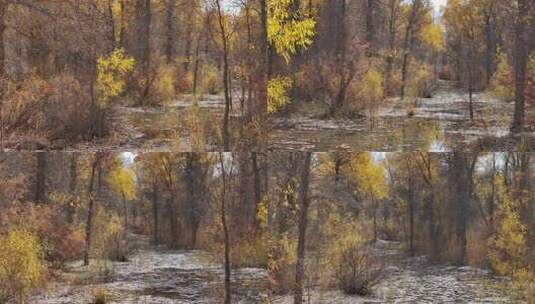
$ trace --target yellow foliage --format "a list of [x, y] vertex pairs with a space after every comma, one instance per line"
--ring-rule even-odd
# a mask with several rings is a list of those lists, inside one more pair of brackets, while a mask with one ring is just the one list
[[268, 17], [267, 26], [268, 41], [274, 46], [277, 53], [283, 57], [288, 64], [290, 57], [296, 53], [301, 48], [306, 48], [312, 44], [315, 33], [315, 28], [316, 22], [313, 18], [305, 17], [303, 18], [299, 12], [291, 12], [291, 6], [294, 0], [267, 0]]
[[134, 171], [129, 168], [124, 168], [126, 167], [119, 166], [112, 171], [109, 176], [108, 180], [113, 190], [119, 194], [124, 196], [125, 199], [130, 200], [134, 199], [136, 196], [135, 175]]
[[12, 229], [4, 236], [0, 236], [0, 299], [3, 297], [11, 297], [16, 298], [21, 304], [26, 295], [31, 289], [36, 287], [43, 282], [45, 271], [43, 249], [37, 237], [31, 233], [21, 229]]
[[347, 174], [356, 182], [358, 191], [364, 195], [374, 199], [381, 199], [386, 197], [388, 189], [385, 180], [385, 176], [384, 167], [374, 162], [369, 153], [357, 153], [350, 159], [350, 170]]
[[421, 97], [425, 97], [431, 95], [433, 80], [433, 73], [431, 67], [425, 64], [418, 64], [414, 63], [410, 69], [411, 76], [408, 82], [408, 96], [415, 98]]
[[269, 200], [267, 196], [265, 196], [259, 204], [258, 204], [256, 217], [259, 222], [262, 229], [267, 229], [268, 219]]
[[502, 101], [510, 101], [514, 99], [513, 76], [512, 69], [508, 62], [506, 54], [500, 51], [498, 54], [498, 62], [496, 71], [493, 76], [491, 80], [489, 88], [489, 92], [495, 97]]
[[281, 108], [288, 103], [289, 99], [288, 95], [288, 91], [292, 86], [292, 81], [290, 78], [280, 76], [269, 80], [267, 89], [268, 95], [268, 113], [273, 113], [277, 111]]
[[171, 66], [160, 66], [158, 70], [156, 79], [155, 80], [154, 88], [157, 101], [162, 102], [166, 102], [170, 101], [174, 98], [176, 94], [175, 85], [175, 69]]
[[94, 227], [91, 256], [100, 259], [123, 260], [127, 254], [127, 247], [124, 234], [125, 233], [124, 229], [123, 222], [118, 215], [107, 211], [102, 208], [97, 208], [94, 217]]
[[231, 257], [232, 265], [235, 267], [260, 267], [265, 268], [268, 262], [268, 254], [267, 243], [263, 237], [254, 237], [256, 238], [241, 240], [232, 246], [231, 251], [232, 256]]
[[222, 87], [221, 78], [219, 75], [219, 70], [213, 65], [209, 64], [203, 67], [201, 76], [202, 76], [201, 84], [203, 92], [210, 94], [216, 94], [222, 91]]
[[293, 284], [295, 281], [295, 273], [297, 258], [297, 241], [285, 234], [274, 238], [269, 242], [270, 246], [270, 251], [267, 268], [269, 276], [269, 280], [273, 283], [272, 288], [275, 293], [283, 293], [287, 292], [293, 288]]
[[423, 43], [429, 47], [432, 51], [437, 52], [444, 50], [445, 46], [444, 33], [440, 25], [434, 23], [426, 24], [420, 33], [420, 38]]
[[498, 274], [505, 275], [511, 275], [516, 271], [522, 267], [522, 263], [527, 249], [526, 238], [527, 231], [525, 225], [521, 222], [519, 212], [519, 202], [511, 198], [509, 194], [505, 191], [505, 187], [500, 179], [501, 183], [497, 183], [500, 199], [500, 204], [497, 213], [499, 221], [497, 222], [496, 235], [490, 241], [490, 249], [489, 258], [492, 266]]
[[97, 64], [97, 75], [96, 88], [99, 107], [103, 107], [106, 106], [110, 99], [117, 96], [123, 92], [125, 86], [125, 82], [123, 78], [126, 74], [133, 70], [135, 61], [132, 57], [126, 56], [123, 49], [115, 49], [109, 56], [105, 57], [99, 58]]
[[361, 81], [359, 90], [361, 99], [369, 110], [370, 116], [374, 115], [378, 103], [383, 100], [384, 96], [384, 86], [383, 88], [384, 81], [383, 76], [378, 70], [374, 68], [370, 68], [363, 77]]

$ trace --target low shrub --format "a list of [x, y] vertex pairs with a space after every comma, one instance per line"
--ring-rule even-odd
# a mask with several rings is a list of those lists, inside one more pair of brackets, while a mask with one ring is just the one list
[[217, 94], [223, 91], [223, 85], [221, 79], [221, 72], [214, 65], [208, 64], [202, 67], [202, 72], [198, 75], [201, 76], [200, 80], [198, 81], [201, 85], [201, 92], [209, 94]]
[[328, 242], [325, 249], [326, 255], [326, 260], [325, 267], [327, 272], [331, 271], [335, 286], [347, 294], [354, 295], [369, 295], [372, 291], [372, 287], [379, 283], [382, 277], [382, 265], [379, 260], [375, 258], [371, 248], [367, 243], [363, 235], [361, 227], [352, 219], [340, 218], [335, 214], [330, 217], [326, 227]]
[[423, 64], [415, 64], [411, 66], [409, 73], [410, 76], [407, 82], [406, 91], [408, 96], [414, 98], [427, 98], [431, 97], [433, 92], [434, 86], [434, 78], [432, 69], [429, 65]]
[[109, 302], [109, 298], [108, 294], [106, 290], [102, 288], [97, 288], [93, 290], [93, 297], [92, 304], [105, 304]]
[[83, 226], [67, 222], [62, 205], [54, 201], [46, 205], [35, 205], [23, 202], [17, 203], [13, 203], [3, 211], [0, 217], [0, 227], [18, 227], [37, 236], [42, 244], [43, 257], [49, 262], [50, 266], [60, 268], [66, 261], [75, 259], [81, 256], [85, 237]]
[[44, 284], [44, 279], [46, 270], [44, 262], [44, 256], [43, 249], [36, 235], [23, 229], [14, 228], [8, 231], [6, 235], [0, 235], [0, 300], [7, 300], [12, 299], [22, 304], [26, 296], [32, 290]]
[[286, 234], [273, 238], [269, 243], [270, 244], [269, 253], [268, 268], [269, 280], [271, 284], [271, 290], [277, 294], [284, 294], [292, 290], [293, 290], [295, 281], [295, 273], [297, 258], [297, 241], [293, 239]]
[[93, 249], [92, 256], [99, 259], [106, 259], [114, 261], [127, 261], [129, 250], [122, 219], [116, 214], [107, 212], [102, 208], [97, 208], [95, 214], [94, 223], [93, 225], [94, 229], [93, 233], [94, 237], [92, 251]]
[[339, 288], [347, 294], [354, 295], [367, 295], [372, 292], [371, 288], [378, 283], [381, 278], [381, 270], [368, 247], [356, 241], [347, 243], [337, 249], [335, 266], [336, 272], [335, 277]]
[[159, 104], [165, 103], [170, 101], [176, 96], [175, 81], [177, 77], [176, 69], [170, 65], [161, 65], [157, 68], [156, 77], [153, 83], [153, 102]]
[[5, 101], [2, 105], [3, 109], [2, 114], [7, 135], [15, 132], [22, 134], [32, 134], [52, 140], [57, 139], [73, 140], [87, 136], [92, 122], [90, 98], [75, 78], [67, 74], [61, 74], [49, 80], [44, 80], [33, 74], [22, 82], [19, 88], [8, 92]]
[[288, 91], [292, 86], [292, 82], [290, 78], [286, 77], [276, 77], [269, 80], [268, 85], [267, 91], [268, 97], [268, 106], [267, 104], [268, 113], [273, 113], [277, 111], [283, 107], [289, 102]]
[[231, 251], [232, 256], [231, 257], [232, 265], [239, 268], [242, 267], [258, 267], [263, 268], [267, 267], [268, 254], [267, 245], [264, 238], [260, 237], [256, 237], [249, 240], [244, 240], [233, 245]]
[[489, 94], [501, 101], [508, 102], [514, 100], [514, 85], [513, 70], [507, 59], [507, 55], [503, 52], [499, 52], [498, 57], [498, 62], [496, 70], [490, 81], [488, 89]]

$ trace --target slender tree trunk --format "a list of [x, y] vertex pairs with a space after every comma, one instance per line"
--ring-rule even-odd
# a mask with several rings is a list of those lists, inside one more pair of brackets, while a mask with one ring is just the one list
[[156, 181], [154, 181], [153, 184], [152, 194], [153, 210], [153, 224], [154, 242], [155, 244], [159, 244], [159, 233], [158, 229], [159, 225], [159, 218], [158, 211], [159, 213], [158, 196], [158, 185]]
[[151, 0], [145, 0], [144, 2], [145, 4], [143, 8], [144, 9], [141, 32], [142, 36], [143, 52], [142, 56], [143, 60], [143, 71], [145, 78], [144, 88], [139, 102], [140, 106], [144, 106], [150, 92], [151, 80], [151, 55], [150, 34], [150, 30], [152, 18], [151, 5]]
[[345, 102], [347, 85], [349, 84], [346, 78], [348, 77], [347, 74], [346, 60], [347, 54], [347, 46], [346, 17], [346, 5], [345, 1], [341, 1], [340, 6], [340, 14], [337, 22], [336, 55], [336, 65], [338, 81], [338, 90], [337, 95], [333, 103], [330, 108], [330, 115], [333, 116], [340, 107], [342, 107]]
[[524, 128], [525, 108], [525, 88], [527, 64], [527, 53], [525, 37], [525, 30], [528, 17], [528, 2], [532, 0], [518, 0], [518, 9], [515, 27], [515, 58], [514, 56], [515, 64], [514, 63], [515, 70], [515, 103], [513, 120], [511, 130], [514, 133], [522, 132]]
[[374, 243], [376, 243], [378, 239], [377, 222], [377, 209], [378, 207], [376, 199], [375, 199], [372, 194], [373, 215], [373, 221], [374, 239]]
[[90, 181], [88, 187], [88, 194], [89, 202], [88, 211], [85, 230], [86, 229], [85, 247], [84, 254], [84, 264], [85, 266], [89, 265], [89, 260], [91, 247], [92, 233], [93, 220], [94, 204], [94, 199], [93, 192], [94, 186], [95, 172], [99, 166], [100, 157], [97, 153], [93, 162], [91, 169]]
[[116, 34], [116, 28], [114, 15], [113, 10], [113, 0], [108, 0], [107, 5], [107, 13], [106, 11], [109, 27], [109, 33], [110, 49], [111, 49], [109, 52], [116, 48], [116, 41], [117, 43]]
[[[254, 186], [255, 212], [255, 219], [257, 218], [256, 214], [258, 214], [258, 206], [260, 205], [262, 198], [261, 188], [261, 184], [260, 171], [258, 163], [257, 154], [256, 152], [251, 152], [251, 157], [253, 173]], [[260, 228], [258, 220], [255, 220], [255, 229], [257, 232]]]
[[231, 304], [231, 281], [230, 248], [229, 230], [227, 224], [226, 207], [227, 177], [223, 157], [223, 153], [220, 153], [219, 157], [221, 169], [223, 186], [222, 184], [221, 203], [220, 209], [221, 215], [221, 220], [223, 228], [224, 238], [224, 260], [225, 280], [224, 278], [225, 291], [224, 304]]
[[493, 7], [493, 3], [491, 2], [487, 12], [485, 14], [485, 56], [486, 84], [488, 85], [490, 82], [493, 74], [494, 58], [496, 51], [493, 36], [493, 29], [491, 21], [494, 8]]
[[298, 238], [297, 257], [295, 283], [294, 304], [301, 304], [303, 301], [303, 296], [305, 263], [306, 233], [308, 222], [308, 218], [309, 200], [308, 196], [311, 158], [311, 152], [306, 152], [303, 170], [301, 176], [300, 194], [301, 206], [298, 228]]
[[45, 196], [46, 188], [46, 176], [45, 172], [46, 168], [46, 158], [47, 154], [44, 152], [36, 152], [36, 172], [35, 195], [35, 203], [44, 203], [46, 200], [46, 194]]
[[[77, 163], [78, 161], [78, 155], [77, 153], [73, 153], [71, 154], [70, 163], [70, 170], [69, 168], [70, 173], [69, 188], [70, 193], [74, 195], [76, 192], [76, 187], [78, 175]], [[67, 219], [69, 223], [73, 223], [74, 219], [75, 212], [75, 208], [73, 204], [69, 204], [67, 208]]]
[[[8, 9], [9, 4], [7, 0], [0, 0], [0, 78], [2, 78], [6, 76], [5, 63], [5, 48], [4, 39], [6, 27], [5, 20], [5, 16]], [[1, 93], [0, 96], [1, 98]]]
[[405, 93], [407, 76], [409, 60], [411, 55], [414, 42], [414, 25], [416, 21], [417, 15], [420, 8], [420, 0], [413, 0], [412, 4], [411, 13], [410, 17], [408, 21], [404, 40], [403, 49], [403, 58], [401, 76], [401, 91], [400, 96], [402, 101], [405, 97]]
[[192, 93], [195, 97], [197, 95], [198, 77], [200, 59], [199, 55], [201, 42], [201, 35], [198, 35], [197, 39], [196, 40], [195, 57], [194, 64], [193, 76]]
[[456, 185], [456, 196], [453, 198], [457, 201], [454, 204], [456, 211], [455, 219], [456, 223], [456, 235], [459, 246], [459, 253], [457, 259], [457, 264], [464, 264], [466, 261], [467, 240], [466, 235], [466, 225], [469, 196], [469, 178], [468, 169], [469, 165], [465, 154], [461, 152], [459, 153], [453, 153], [453, 166]]
[[122, 194], [122, 198], [124, 214], [124, 225], [126, 231], [128, 228], [128, 207], [126, 198], [124, 192]]
[[[469, 101], [469, 109], [470, 119], [473, 124], [474, 119], [473, 98], [473, 89], [474, 91], [473, 84], [473, 66], [474, 62], [472, 46], [469, 46], [468, 57], [468, 62], [467, 67], [468, 71]], [[469, 42], [472, 43], [474, 42]]]
[[122, 48], [125, 48], [125, 41], [126, 24], [125, 17], [126, 19], [125, 8], [126, 10], [125, 4], [125, 0], [119, 0], [120, 8], [120, 21], [121, 19], [119, 34], [119, 43]]
[[375, 37], [374, 16], [374, 14], [375, 4], [376, 0], [367, 0], [366, 7], [366, 30], [368, 46], [368, 53], [371, 57], [375, 55], [375, 47], [374, 43]]
[[[414, 193], [414, 189], [413, 180], [412, 176], [409, 176], [408, 185], [408, 208], [409, 230], [409, 251], [411, 255], [415, 253], [414, 246], [414, 228], [415, 220], [414, 216], [415, 210]], [[412, 172], [408, 173], [412, 175]]]
[[[389, 22], [389, 53], [387, 57], [386, 72], [386, 77], [385, 77], [387, 84], [391, 83], [392, 72], [394, 60], [395, 43], [396, 33], [396, 22], [399, 0], [390, 0], [389, 7], [390, 11]], [[393, 93], [390, 89], [388, 93]]]
[[223, 52], [223, 81], [225, 101], [225, 106], [223, 122], [223, 141], [224, 151], [230, 151], [230, 139], [229, 124], [230, 112], [232, 101], [231, 91], [230, 87], [229, 68], [229, 55], [227, 31], [225, 26], [223, 13], [222, 10], [220, 0], [215, 0], [217, 7], [218, 16], [218, 20], [222, 42]]
[[166, 5], [166, 60], [168, 65], [173, 61], [174, 51], [175, 33], [174, 29], [175, 19], [175, 4], [176, 0], [167, 0]]

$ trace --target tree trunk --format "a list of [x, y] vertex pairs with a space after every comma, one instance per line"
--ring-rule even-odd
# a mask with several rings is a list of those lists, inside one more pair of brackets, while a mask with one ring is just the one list
[[346, 90], [348, 85], [346, 69], [347, 42], [346, 23], [345, 25], [346, 17], [346, 5], [345, 1], [341, 1], [340, 14], [338, 19], [336, 28], [337, 32], [336, 45], [336, 66], [338, 73], [338, 91], [335, 99], [333, 104], [331, 104], [330, 111], [330, 115], [333, 116], [340, 107], [342, 107], [345, 102], [346, 94]]
[[373, 221], [374, 239], [374, 243], [376, 243], [378, 239], [377, 222], [377, 209], [378, 207], [376, 199], [373, 198], [373, 195], [372, 197], [373, 213]]
[[375, 48], [374, 41], [375, 37], [374, 16], [374, 9], [375, 7], [374, 2], [376, 2], [376, 0], [367, 0], [366, 7], [366, 31], [367, 35], [368, 51], [368, 55], [370, 56], [374, 56], [375, 54]]
[[151, 57], [150, 34], [150, 30], [152, 18], [151, 5], [151, 0], [145, 0], [144, 11], [142, 19], [142, 23], [140, 31], [141, 35], [141, 41], [143, 53], [142, 55], [143, 65], [143, 71], [145, 78], [144, 89], [141, 95], [139, 103], [140, 106], [144, 106], [147, 98], [149, 96], [151, 83]]
[[[396, 33], [396, 22], [399, 0], [390, 0], [389, 7], [390, 11], [389, 22], [389, 52], [391, 52], [387, 55], [386, 64], [386, 83], [389, 84], [391, 83], [392, 72], [394, 60], [395, 43]], [[392, 90], [389, 89], [388, 93], [392, 93]]]
[[125, 231], [127, 230], [128, 226], [128, 207], [126, 198], [124, 192], [122, 194], [123, 209], [124, 213], [124, 223]]
[[306, 233], [308, 221], [309, 198], [308, 197], [311, 157], [311, 152], [306, 152], [303, 170], [301, 176], [300, 194], [301, 206], [298, 228], [298, 239], [297, 256], [295, 280], [294, 304], [301, 304], [303, 301], [303, 290], [305, 265]]
[[[415, 253], [414, 246], [414, 228], [415, 220], [414, 216], [415, 210], [414, 193], [414, 189], [413, 180], [412, 176], [409, 176], [408, 187], [408, 208], [409, 230], [409, 251], [411, 255]], [[409, 171], [409, 175], [413, 173]]]
[[44, 203], [46, 200], [46, 194], [45, 196], [46, 188], [46, 176], [45, 172], [46, 168], [46, 157], [48, 155], [44, 152], [36, 152], [36, 160], [37, 162], [36, 167], [36, 171], [35, 194], [35, 203]]
[[153, 224], [154, 242], [155, 244], [159, 244], [159, 235], [158, 231], [159, 223], [158, 208], [159, 210], [158, 201], [158, 185], [156, 181], [154, 181], [153, 184], [152, 203], [153, 201]]
[[175, 33], [174, 29], [175, 19], [175, 4], [176, 0], [167, 0], [166, 5], [166, 50], [165, 55], [166, 53], [166, 61], [168, 65], [173, 61], [174, 51]]
[[455, 215], [456, 229], [456, 235], [459, 247], [459, 252], [456, 263], [463, 264], [466, 262], [466, 251], [467, 247], [466, 228], [469, 194], [469, 178], [468, 169], [469, 165], [465, 154], [461, 152], [453, 154], [453, 162], [454, 176], [456, 184], [456, 194], [453, 198], [457, 201], [453, 204], [456, 211]]
[[469, 46], [468, 57], [468, 62], [467, 67], [468, 71], [469, 101], [469, 109], [470, 119], [473, 124], [474, 119], [473, 98], [473, 58], [473, 51], [471, 46]]
[[[252, 163], [253, 175], [254, 185], [255, 213], [255, 217], [253, 218], [257, 219], [258, 209], [258, 207], [262, 200], [261, 185], [260, 171], [258, 163], [257, 154], [256, 152], [251, 152]], [[255, 229], [257, 232], [260, 228], [258, 220], [255, 220]]]
[[[9, 4], [7, 0], [0, 0], [0, 78], [2, 78], [7, 75], [6, 74], [5, 59], [5, 49], [4, 38], [6, 27], [7, 29], [5, 22], [5, 17]], [[1, 98], [1, 93], [0, 96]]]
[[232, 102], [232, 98], [230, 89], [229, 66], [229, 55], [227, 31], [225, 27], [223, 14], [220, 2], [222, 0], [215, 0], [217, 6], [218, 20], [223, 50], [223, 81], [225, 101], [225, 106], [223, 122], [223, 141], [224, 151], [230, 151], [230, 142], [229, 121], [230, 111]]
[[518, 0], [518, 9], [515, 27], [515, 54], [514, 58], [515, 62], [514, 66], [515, 78], [515, 103], [513, 120], [511, 130], [514, 133], [522, 132], [524, 128], [525, 104], [525, 88], [527, 64], [527, 54], [525, 36], [525, 29], [528, 17], [528, 0]]
[[93, 218], [94, 206], [94, 199], [93, 194], [95, 174], [97, 167], [99, 167], [100, 157], [99, 155], [95, 155], [95, 159], [92, 165], [90, 180], [88, 187], [88, 194], [89, 202], [87, 218], [86, 223], [86, 236], [85, 240], [84, 263], [85, 266], [89, 265], [89, 259], [91, 247], [92, 233]]
[[231, 284], [230, 251], [230, 247], [229, 230], [227, 225], [226, 206], [227, 179], [223, 157], [221, 152], [219, 156], [222, 176], [222, 181], [221, 206], [221, 221], [223, 229], [224, 235], [224, 264], [225, 276], [224, 283], [225, 289], [224, 304], [231, 304]]
[[195, 55], [193, 74], [192, 94], [195, 96], [197, 95], [198, 78], [199, 68], [200, 59], [199, 56], [201, 40], [201, 35], [198, 35], [196, 42]]
[[[73, 197], [76, 192], [76, 186], [78, 174], [77, 169], [78, 155], [77, 153], [73, 153], [71, 154], [70, 163], [70, 171], [69, 190]], [[69, 223], [73, 223], [74, 220], [75, 208], [71, 203], [67, 207], [67, 219]]]
[[409, 61], [413, 46], [414, 42], [414, 25], [416, 21], [418, 11], [420, 8], [420, 0], [413, 0], [410, 17], [408, 21], [404, 40], [403, 49], [403, 57], [401, 79], [401, 88], [400, 97], [402, 101], [405, 97], [405, 93], [408, 68]]
[[126, 26], [125, 15], [126, 17], [125, 10], [125, 0], [119, 0], [120, 2], [120, 11], [121, 15], [120, 20], [121, 20], [119, 36], [119, 43], [122, 48], [125, 48], [125, 34]]

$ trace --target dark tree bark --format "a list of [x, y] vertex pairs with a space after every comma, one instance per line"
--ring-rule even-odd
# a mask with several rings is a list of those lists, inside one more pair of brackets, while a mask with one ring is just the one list
[[175, 16], [175, 8], [176, 0], [167, 0], [166, 5], [166, 47], [165, 51], [167, 64], [170, 64], [174, 60], [175, 48], [175, 39], [176, 35], [174, 26], [176, 22], [175, 21], [176, 17]]
[[409, 251], [411, 255], [415, 253], [414, 242], [414, 236], [415, 216], [415, 205], [414, 190], [415, 192], [414, 185], [414, 179], [413, 179], [411, 170], [409, 168], [408, 187], [408, 209], [409, 231]]
[[227, 176], [227, 172], [226, 172], [222, 153], [220, 153], [219, 157], [222, 181], [222, 186], [220, 212], [221, 220], [223, 228], [224, 238], [224, 268], [225, 272], [224, 281], [225, 290], [224, 303], [229, 304], [231, 303], [231, 276], [230, 253], [230, 243], [229, 230], [227, 224], [226, 207], [227, 183], [228, 185]]
[[46, 202], [46, 160], [47, 154], [44, 152], [36, 152], [36, 171], [35, 194], [35, 203], [42, 203]]
[[366, 37], [368, 45], [368, 55], [373, 56], [375, 55], [375, 35], [374, 16], [375, 2], [378, 2], [375, 0], [367, 0], [366, 7], [366, 31], [367, 37]]
[[[7, 0], [0, 0], [0, 78], [2, 78], [6, 75], [5, 66], [5, 49], [4, 38], [6, 27], [7, 29], [5, 22], [5, 17], [9, 4]], [[0, 96], [1, 98], [1, 93]]]
[[[389, 41], [388, 39], [389, 47], [389, 53], [386, 59], [386, 84], [391, 83], [392, 72], [394, 60], [395, 43], [396, 37], [396, 32], [397, 24], [396, 22], [399, 10], [399, 0], [389, 0], [389, 16], [388, 29]], [[391, 93], [390, 89], [388, 93]]]
[[85, 240], [84, 261], [85, 266], [89, 265], [89, 260], [91, 247], [92, 235], [93, 218], [94, 206], [94, 195], [93, 197], [95, 175], [97, 168], [100, 170], [100, 157], [97, 153], [94, 160], [91, 168], [91, 172], [90, 179], [87, 192], [88, 192], [89, 203], [88, 207], [88, 211], [86, 223], [86, 236]]
[[151, 4], [151, 0], [144, 0], [144, 3], [140, 0], [138, 10], [138, 15], [140, 15], [140, 23], [138, 26], [138, 35], [140, 35], [141, 53], [142, 62], [143, 66], [143, 73], [145, 78], [143, 91], [140, 97], [139, 104], [140, 106], [144, 106], [150, 92], [151, 82], [151, 56], [150, 33], [152, 18]]
[[[76, 153], [72, 153], [70, 158], [69, 175], [69, 190], [72, 195], [74, 195], [76, 190], [78, 174], [77, 164], [78, 162], [78, 154]], [[74, 217], [75, 209], [73, 205], [69, 204], [67, 207], [67, 219], [70, 224], [74, 221]]]
[[230, 71], [229, 62], [228, 34], [224, 22], [224, 18], [221, 6], [220, 0], [214, 0], [217, 8], [219, 28], [222, 42], [223, 68], [222, 74], [223, 76], [223, 82], [225, 102], [225, 107], [223, 121], [223, 143], [224, 151], [230, 151], [230, 136], [229, 125], [230, 111], [232, 103], [232, 94], [230, 86], [230, 80], [229, 76]]
[[153, 236], [155, 245], [160, 243], [159, 238], [159, 214], [158, 193], [159, 189], [158, 188], [158, 184], [156, 178], [153, 182], [152, 196], [153, 210], [153, 230], [154, 236]]
[[528, 11], [529, 7], [527, 3], [531, 0], [518, 0], [518, 10], [516, 13], [514, 42], [514, 55], [515, 91], [515, 103], [513, 120], [511, 130], [514, 133], [518, 133], [523, 131], [525, 123], [525, 87], [526, 81], [527, 59], [528, 56], [527, 51], [525, 32], [528, 20]]
[[[260, 170], [257, 157], [257, 152], [251, 152], [251, 158], [253, 174], [254, 188], [254, 193], [255, 215], [255, 219], [256, 219], [256, 214], [258, 214], [258, 207], [262, 199], [261, 182]], [[255, 229], [257, 231], [260, 229], [258, 221], [259, 220], [255, 220]]]
[[306, 233], [308, 222], [308, 218], [309, 200], [308, 196], [311, 158], [311, 153], [307, 152], [305, 156], [304, 166], [301, 175], [300, 194], [301, 208], [299, 216], [298, 233], [297, 261], [296, 266], [294, 300], [294, 304], [301, 304], [303, 301], [303, 292], [304, 274], [305, 260], [306, 238]]
[[402, 101], [405, 97], [405, 93], [407, 76], [409, 62], [412, 51], [414, 44], [415, 38], [414, 29], [419, 11], [421, 8], [421, 0], [413, 0], [411, 8], [410, 16], [407, 24], [403, 46], [403, 54], [401, 76], [401, 89], [400, 96]]
[[467, 218], [468, 204], [470, 197], [470, 190], [469, 170], [470, 166], [466, 154], [461, 152], [455, 152], [453, 155], [453, 162], [452, 166], [455, 189], [455, 194], [453, 197], [453, 208], [455, 208], [454, 218], [455, 222], [455, 232], [459, 248], [456, 262], [463, 265], [466, 261], [467, 237], [466, 235], [467, 229]]

